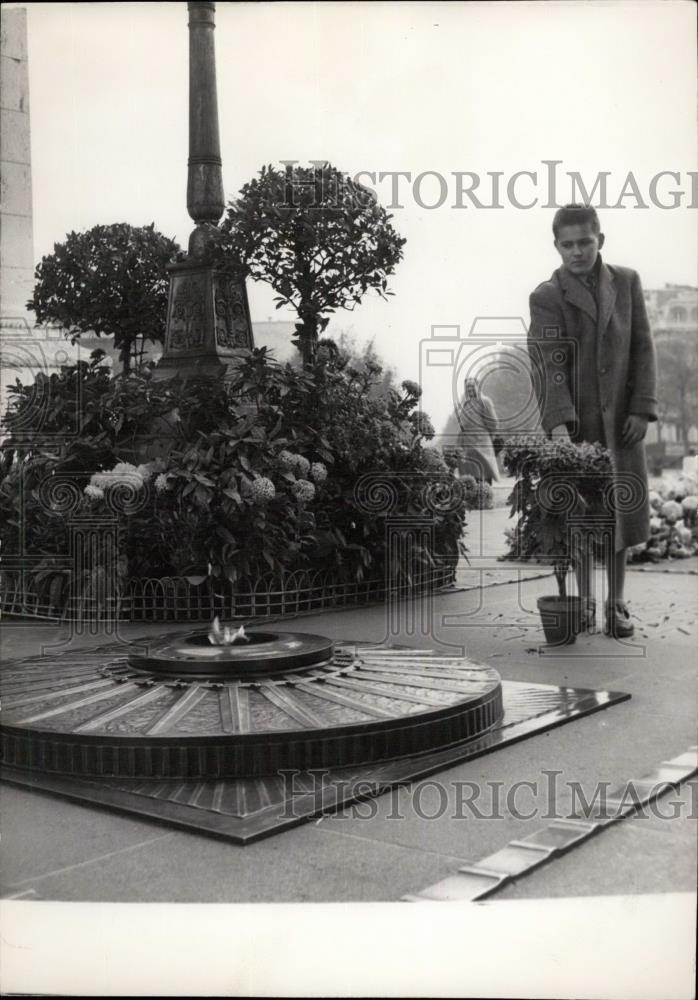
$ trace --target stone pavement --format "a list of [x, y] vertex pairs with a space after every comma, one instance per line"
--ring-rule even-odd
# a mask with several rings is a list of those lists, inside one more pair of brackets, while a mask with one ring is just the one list
[[[461, 864], [478, 859], [545, 825], [547, 772], [559, 771], [554, 806], [563, 815], [576, 781], [589, 799], [597, 782], [636, 779], [664, 759], [677, 756], [696, 740], [696, 632], [698, 579], [689, 573], [630, 573], [629, 594], [638, 622], [637, 642], [623, 644], [599, 634], [580, 637], [575, 645], [554, 652], [543, 646], [534, 600], [552, 588], [544, 567], [526, 568], [517, 582], [518, 567], [496, 563], [495, 539], [501, 538], [501, 510], [470, 521], [469, 547], [480, 568], [461, 568], [458, 582], [471, 589], [456, 589], [435, 599], [432, 635], [391, 637], [420, 647], [440, 642], [464, 646], [470, 657], [492, 664], [505, 679], [628, 691], [632, 700], [445, 771], [430, 779], [242, 848], [133, 818], [2, 785], [3, 896], [28, 899], [91, 901], [245, 902], [252, 901], [396, 901], [453, 873]], [[694, 891], [696, 882], [696, 787], [692, 782], [664, 800], [665, 815], [625, 820], [502, 891], [494, 899]], [[298, 617], [293, 628], [336, 638], [378, 642], [387, 638], [385, 608], [375, 607]], [[4, 625], [3, 658], [26, 655], [60, 640], [63, 630], [55, 626], [8, 622]], [[455, 810], [456, 781], [470, 781], [482, 786], [481, 818]], [[516, 782], [538, 783], [513, 804], [540, 814], [527, 820], [516, 815], [516, 808], [486, 809], [498, 789], [504, 803]], [[124, 626], [125, 637], [161, 632], [164, 626]], [[473, 588], [474, 573], [493, 573], [482, 588]], [[79, 645], [94, 645], [95, 637], [82, 636]]]

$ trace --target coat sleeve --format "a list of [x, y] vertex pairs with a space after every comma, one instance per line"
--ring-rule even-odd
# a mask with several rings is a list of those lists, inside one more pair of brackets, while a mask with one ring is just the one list
[[631, 414], [645, 415], [650, 421], [657, 421], [656, 376], [656, 355], [639, 275], [634, 272], [631, 286], [632, 306], [632, 321], [629, 375], [630, 397], [627, 411]]
[[539, 288], [530, 295], [531, 324], [528, 333], [528, 348], [532, 372], [532, 379], [538, 400], [542, 426], [546, 434], [560, 424], [573, 425], [578, 421], [570, 389], [570, 352], [565, 340], [566, 332], [561, 309], [555, 302], [551, 294]]

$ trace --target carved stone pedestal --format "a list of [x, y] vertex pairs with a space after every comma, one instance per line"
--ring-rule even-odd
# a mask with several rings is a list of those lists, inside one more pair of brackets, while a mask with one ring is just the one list
[[244, 280], [234, 274], [217, 270], [211, 264], [187, 261], [170, 267], [170, 286], [165, 351], [154, 372], [154, 377], [160, 379], [180, 375], [188, 377], [225, 375], [243, 351], [252, 349], [254, 345], [248, 302]]

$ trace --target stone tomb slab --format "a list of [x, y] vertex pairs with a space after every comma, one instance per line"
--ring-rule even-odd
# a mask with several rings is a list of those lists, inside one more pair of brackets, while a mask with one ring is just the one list
[[[367, 764], [354, 764], [350, 767], [286, 768], [277, 773], [248, 777], [150, 779], [109, 776], [94, 777], [55, 773], [42, 769], [22, 767], [5, 760], [0, 771], [0, 780], [25, 788], [52, 794], [86, 805], [113, 810], [242, 845], [263, 838], [408, 783], [630, 699], [627, 693], [501, 680], [501, 713], [487, 730], [469, 738], [458, 739], [433, 750]], [[116, 661], [124, 646], [116, 644], [71, 655], [66, 687], [83, 678], [79, 675]], [[35, 677], [40, 686], [46, 661], [37, 657], [6, 664], [3, 670], [6, 693], [13, 704], [12, 691], [18, 676]], [[85, 710], [102, 712], [102, 719], [118, 713], [107, 699], [102, 707], [99, 687], [84, 697], [97, 700]], [[54, 710], [43, 705], [39, 691], [30, 696], [23, 685], [23, 698], [37, 697], [22, 709], [30, 717]], [[147, 688], [139, 697], [139, 711], [146, 714], [159, 704], [156, 696], [150, 701]], [[453, 681], [435, 680], [437, 699], [440, 695], [439, 684], [447, 690]], [[414, 695], [415, 689], [406, 688], [404, 693]]]

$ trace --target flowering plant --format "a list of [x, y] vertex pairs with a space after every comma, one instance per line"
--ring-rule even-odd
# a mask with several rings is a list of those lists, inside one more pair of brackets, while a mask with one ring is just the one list
[[[377, 396], [370, 390], [379, 381], [380, 365], [358, 373], [339, 357], [302, 370], [276, 364], [262, 348], [242, 357], [233, 379], [227, 383], [195, 379], [153, 382], [147, 371], [112, 379], [97, 358], [68, 367], [48, 380], [48, 408], [35, 407], [35, 387], [17, 387], [7, 424], [10, 433], [0, 448], [0, 540], [5, 554], [20, 553], [24, 544], [41, 559], [34, 580], [64, 595], [70, 571], [60, 567], [71, 550], [71, 527], [82, 517], [118, 527], [120, 578], [185, 576], [195, 583], [214, 578], [236, 581], [303, 567], [333, 569], [341, 579], [360, 580], [369, 569], [376, 576], [385, 570], [386, 548], [385, 516], [367, 512], [355, 495], [356, 484], [366, 472], [395, 477], [413, 474], [415, 485], [400, 489], [395, 513], [417, 514], [424, 509], [424, 488], [435, 476], [449, 476], [438, 450], [424, 447], [427, 422], [413, 420], [418, 398], [412, 385]], [[433, 512], [436, 546], [418, 551], [417, 558], [425, 568], [440, 560], [454, 566], [462, 549], [465, 504]], [[159, 422], [167, 421], [168, 446], [159, 459], [151, 459], [153, 428]], [[68, 488], [72, 498], [68, 506], [47, 500], [47, 486]], [[107, 554], [95, 552], [91, 572], [104, 574]], [[41, 436], [48, 423], [50, 438]]]

